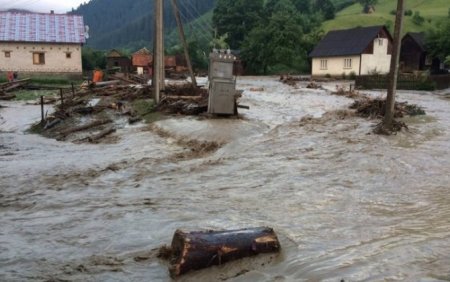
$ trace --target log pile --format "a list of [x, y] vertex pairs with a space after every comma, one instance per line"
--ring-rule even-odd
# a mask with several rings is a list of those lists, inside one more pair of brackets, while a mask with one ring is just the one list
[[17, 97], [16, 96], [16, 95], [9, 92], [20, 89], [26, 86], [30, 81], [30, 79], [22, 79], [24, 80], [19, 80], [10, 82], [2, 83], [0, 85], [0, 100], [11, 100]]
[[171, 248], [163, 247], [160, 253], [160, 257], [168, 259], [171, 265], [170, 270], [171, 276], [174, 278], [194, 270], [200, 270], [215, 265], [221, 265], [227, 262], [264, 253], [275, 253], [280, 251], [281, 247], [278, 239], [273, 229], [265, 227], [226, 231], [191, 232], [187, 233], [180, 230], [176, 231], [173, 237]]

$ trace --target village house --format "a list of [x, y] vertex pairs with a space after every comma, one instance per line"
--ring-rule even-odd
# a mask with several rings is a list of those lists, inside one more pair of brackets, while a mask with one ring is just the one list
[[107, 54], [106, 58], [107, 64], [107, 69], [111, 70], [112, 69], [116, 68], [121, 72], [127, 73], [131, 71], [132, 67], [131, 59], [127, 56], [123, 54], [120, 51], [113, 49]]
[[437, 58], [432, 58], [428, 53], [426, 48], [425, 33], [419, 33], [409, 32], [402, 38], [400, 56], [400, 68], [402, 72], [411, 73], [419, 71], [423, 71], [428, 70], [433, 74], [443, 73], [444, 66], [441, 61]]
[[152, 53], [146, 48], [145, 47], [132, 54], [132, 64], [135, 69], [136, 70], [138, 75], [142, 75], [145, 73], [151, 75], [152, 75], [152, 71], [153, 57]]
[[75, 76], [81, 76], [82, 72], [82, 67], [81, 50], [85, 40], [83, 17], [78, 15], [56, 14], [52, 12], [47, 14], [39, 13], [17, 12], [0, 12], [0, 72], [7, 72], [11, 71], [29, 75], [56, 74]]
[[331, 31], [321, 40], [310, 54], [312, 61], [312, 76], [329, 76], [356, 75], [365, 75], [373, 73], [385, 74], [389, 72], [392, 50], [392, 38], [385, 26], [372, 26], [370, 27], [361, 27], [343, 30], [339, 30]]

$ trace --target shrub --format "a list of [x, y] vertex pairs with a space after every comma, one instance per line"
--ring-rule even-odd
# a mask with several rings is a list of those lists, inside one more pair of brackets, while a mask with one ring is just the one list
[[345, 72], [343, 72], [341, 76], [343, 80], [344, 78], [344, 81], [347, 77]]
[[327, 73], [325, 76], [327, 78], [331, 78], [331, 75]]
[[421, 16], [419, 11], [416, 11], [414, 14], [414, 16], [412, 18], [413, 23], [419, 26], [421, 26], [424, 22], [425, 21], [424, 17]]
[[412, 10], [410, 9], [406, 10], [405, 9], [404, 15], [407, 16], [412, 16], [413, 14]]
[[351, 80], [355, 80], [356, 78], [356, 74], [353, 70], [351, 73], [350, 71], [349, 77]]

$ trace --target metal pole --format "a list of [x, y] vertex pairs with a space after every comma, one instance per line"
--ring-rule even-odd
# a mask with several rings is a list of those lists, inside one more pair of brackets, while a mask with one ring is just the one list
[[193, 87], [197, 88], [197, 84], [195, 76], [193, 70], [191, 62], [189, 53], [188, 44], [185, 37], [184, 29], [182, 24], [178, 7], [177, 0], [171, 0], [172, 5], [178, 28], [179, 32], [180, 39], [182, 43], [184, 48], [184, 52], [187, 64], [188, 69], [190, 73], [191, 78]]
[[155, 0], [155, 20], [156, 18], [155, 27], [155, 34], [156, 32], [155, 41], [156, 41], [154, 54], [155, 66], [154, 72], [155, 72], [154, 90], [155, 100], [158, 104], [160, 100], [160, 94], [162, 90], [163, 92], [165, 87], [164, 82], [165, 79], [164, 74], [164, 30], [163, 11], [164, 7], [163, 4], [163, 0]]

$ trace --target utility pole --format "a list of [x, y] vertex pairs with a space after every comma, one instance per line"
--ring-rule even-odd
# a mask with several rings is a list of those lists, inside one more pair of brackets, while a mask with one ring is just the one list
[[154, 62], [154, 69], [153, 82], [153, 89], [155, 97], [155, 102], [159, 104], [160, 98], [160, 93], [165, 90], [164, 50], [164, 26], [163, 13], [164, 9], [163, 0], [155, 0], [155, 31], [154, 54], [153, 58]]
[[185, 57], [187, 64], [188, 69], [190, 73], [191, 78], [193, 87], [196, 88], [197, 84], [194, 72], [192, 66], [189, 53], [188, 44], [185, 37], [184, 29], [182, 24], [178, 7], [177, 0], [171, 0], [172, 5], [178, 28], [179, 32], [180, 39], [182, 43], [183, 44]]
[[397, 7], [395, 24], [394, 39], [391, 61], [389, 77], [387, 93], [386, 104], [386, 112], [382, 124], [382, 129], [388, 132], [392, 132], [393, 130], [394, 111], [395, 103], [395, 97], [397, 85], [398, 72], [399, 64], [399, 60], [401, 40], [401, 35], [403, 22], [404, 8], [404, 0], [398, 0]]

